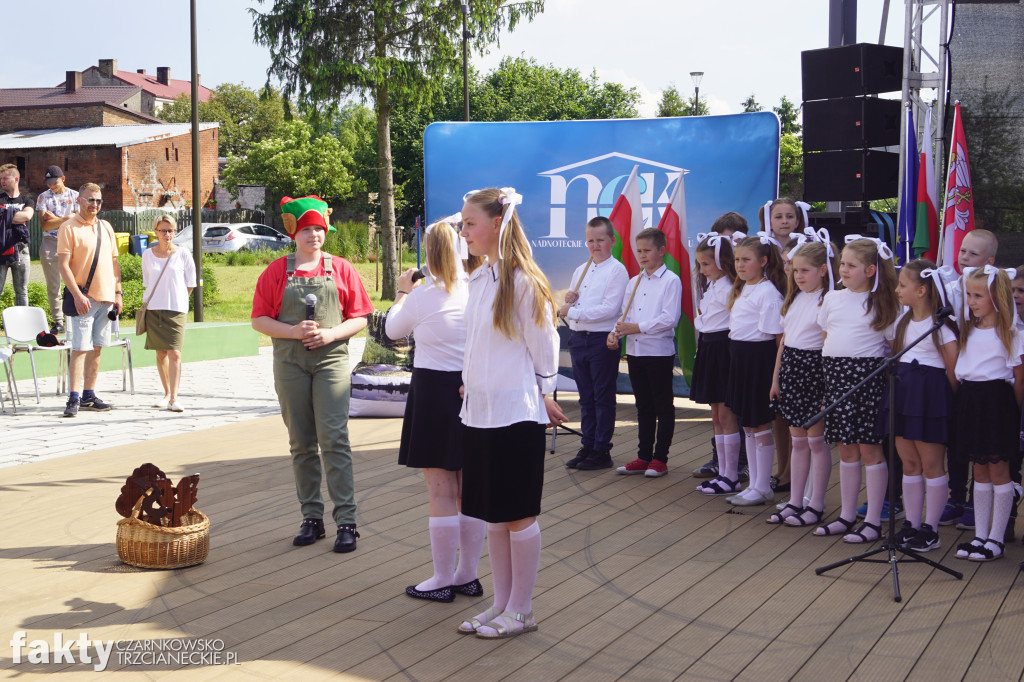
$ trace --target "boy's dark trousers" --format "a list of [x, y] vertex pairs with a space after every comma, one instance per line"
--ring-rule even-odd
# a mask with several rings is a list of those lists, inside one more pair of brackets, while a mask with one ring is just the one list
[[672, 385], [674, 356], [627, 356], [628, 370], [636, 405], [638, 424], [638, 458], [649, 461], [653, 458], [663, 462], [667, 462], [668, 451], [674, 434], [675, 418], [674, 399]]

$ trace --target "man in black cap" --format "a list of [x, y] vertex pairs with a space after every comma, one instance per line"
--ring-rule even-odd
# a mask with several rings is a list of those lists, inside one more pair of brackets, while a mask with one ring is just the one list
[[47, 298], [53, 319], [52, 333], [59, 334], [64, 332], [64, 317], [61, 306], [61, 276], [58, 265], [57, 246], [58, 227], [78, 209], [78, 192], [65, 186], [64, 182], [65, 178], [62, 169], [54, 164], [46, 169], [44, 180], [48, 189], [39, 195], [36, 206], [43, 235], [39, 250], [40, 262], [44, 273], [47, 289]]

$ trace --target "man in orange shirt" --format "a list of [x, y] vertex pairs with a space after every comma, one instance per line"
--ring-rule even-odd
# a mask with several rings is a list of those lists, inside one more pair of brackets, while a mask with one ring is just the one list
[[[58, 265], [65, 286], [73, 298], [77, 314], [66, 316], [66, 327], [72, 348], [70, 367], [70, 390], [64, 417], [76, 417], [80, 409], [90, 411], [109, 411], [111, 407], [96, 396], [94, 390], [99, 369], [102, 346], [109, 345], [109, 312], [119, 312], [122, 302], [120, 273], [114, 232], [109, 223], [98, 218], [102, 205], [102, 192], [98, 185], [89, 182], [79, 189], [79, 210], [60, 226], [58, 236]], [[84, 389], [80, 395], [77, 390], [84, 382]], [[94, 258], [96, 265], [90, 281]]]

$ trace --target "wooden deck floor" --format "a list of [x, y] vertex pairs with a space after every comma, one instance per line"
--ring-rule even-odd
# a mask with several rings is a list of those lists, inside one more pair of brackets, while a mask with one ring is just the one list
[[[487, 607], [489, 600], [461, 597], [447, 605], [411, 600], [402, 591], [430, 574], [426, 492], [418, 473], [395, 465], [399, 420], [352, 420], [360, 530], [359, 551], [346, 556], [331, 553], [331, 538], [304, 549], [290, 545], [299, 520], [282, 423], [276, 417], [0, 470], [2, 540], [0, 550], [0, 636], [26, 629], [28, 639], [78, 638], [167, 642], [175, 638], [218, 639], [241, 665], [129, 665], [112, 656], [106, 672], [126, 678], [353, 680], [759, 680], [1020, 680], [1024, 666], [1024, 587], [1016, 565], [1024, 556], [1020, 544], [1008, 548], [1008, 559], [988, 564], [956, 561], [953, 549], [968, 533], [942, 528], [943, 549], [928, 556], [965, 573], [961, 582], [921, 564], [901, 565], [902, 604], [893, 603], [890, 571], [886, 565], [855, 564], [818, 577], [812, 569], [855, 553], [857, 547], [764, 523], [767, 508], [733, 510], [723, 500], [697, 494], [689, 472], [707, 458], [711, 432], [708, 412], [680, 399], [669, 475], [658, 479], [566, 470], [562, 464], [579, 447], [574, 436], [561, 437], [546, 466], [541, 567], [534, 602], [540, 631], [498, 644], [457, 635], [457, 623]], [[126, 475], [145, 460], [159, 464], [173, 479], [198, 470], [202, 475], [197, 506], [212, 519], [212, 550], [206, 564], [173, 572], [147, 571], [119, 564], [113, 542], [116, 519], [113, 504]], [[13, 664], [8, 644], [0, 660], [0, 674], [96, 676], [82, 663]], [[622, 398], [614, 455], [619, 464], [629, 459], [636, 442], [631, 403]], [[489, 566], [485, 555], [480, 574], [490, 594]], [[838, 504], [838, 489], [829, 492], [830, 510]], [[572, 398], [563, 403], [576, 414]]]

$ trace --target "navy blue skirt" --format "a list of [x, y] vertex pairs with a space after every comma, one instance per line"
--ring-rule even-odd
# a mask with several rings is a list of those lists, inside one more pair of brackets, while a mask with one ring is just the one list
[[[953, 394], [945, 369], [921, 364], [916, 360], [898, 363], [895, 397], [896, 408], [894, 417], [895, 435], [908, 440], [940, 444], [950, 443], [950, 432], [953, 409]], [[889, 401], [888, 383], [886, 384], [879, 406], [877, 430], [880, 435], [888, 435]]]
[[727, 330], [705, 333], [701, 333], [699, 337], [690, 387], [690, 400], [703, 404], [723, 403], [726, 398], [726, 386], [729, 374], [730, 358], [730, 342]]
[[751, 428], [767, 424], [774, 420], [775, 414], [770, 402], [770, 395], [777, 349], [777, 342], [773, 339], [764, 341], [742, 341], [730, 340], [730, 366], [725, 405], [736, 414], [740, 426]]

